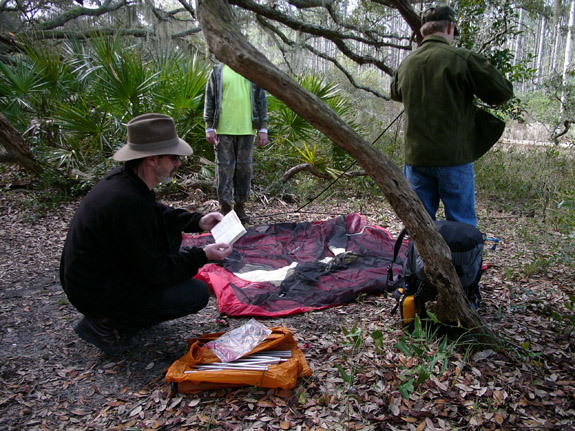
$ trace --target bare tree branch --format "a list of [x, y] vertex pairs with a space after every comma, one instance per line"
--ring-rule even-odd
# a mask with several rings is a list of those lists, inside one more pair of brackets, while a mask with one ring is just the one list
[[[369, 28], [363, 30], [361, 26], [345, 24], [340, 18], [333, 7], [333, 2], [309, 1], [302, 0], [289, 3], [302, 8], [324, 8], [338, 28], [329, 28], [325, 26], [311, 24], [302, 19], [297, 19], [285, 13], [279, 7], [270, 7], [256, 3], [252, 0], [230, 0], [231, 3], [241, 8], [255, 13], [257, 17], [264, 17], [299, 32], [317, 37], [321, 37], [332, 42], [341, 53], [359, 65], [374, 65], [389, 76], [393, 75], [393, 70], [385, 61], [370, 55], [361, 55], [357, 53], [355, 48], [348, 47], [348, 42], [362, 43], [377, 50], [386, 47], [402, 50], [410, 50], [410, 44], [402, 45], [398, 43], [386, 42], [386, 39], [400, 40], [396, 35], [382, 33]], [[330, 56], [326, 53], [321, 54], [317, 49], [309, 51], [329, 61]], [[356, 87], [361, 88], [353, 79], [349, 81]], [[338, 68], [343, 71], [343, 67], [339, 63]], [[349, 79], [350, 74], [344, 72]], [[374, 90], [367, 90], [375, 94]]]
[[481, 53], [483, 52], [490, 46], [495, 42], [501, 38], [507, 33], [509, 32], [508, 25], [508, 21], [507, 16], [503, 16], [505, 24], [499, 32], [495, 33], [490, 32], [490, 38], [487, 39], [477, 50], [477, 52]]
[[295, 6], [300, 9], [315, 8], [320, 7], [324, 8], [325, 7], [331, 7], [335, 2], [335, 0], [289, 0], [290, 4]]
[[373, 38], [367, 38], [357, 35], [352, 32], [346, 33], [316, 25], [311, 24], [301, 20], [298, 20], [284, 13], [278, 8], [263, 6], [251, 0], [231, 0], [230, 3], [234, 4], [244, 9], [249, 10], [259, 15], [283, 24], [295, 30], [316, 36], [325, 38], [332, 41], [354, 40], [371, 46], [378, 47], [384, 46], [383, 42], [379, 39]]
[[421, 19], [418, 13], [416, 13], [411, 4], [408, 0], [371, 0], [372, 2], [396, 9], [397, 9], [406, 22], [413, 31], [414, 37], [418, 44], [419, 45], [423, 39], [423, 38], [420, 32], [421, 24]]
[[291, 168], [281, 177], [280, 182], [286, 182], [298, 173], [305, 171], [307, 171], [316, 176], [323, 179], [330, 179], [331, 177], [326, 173], [321, 171], [312, 165], [308, 163], [302, 163], [304, 164], [297, 165]]
[[[333, 177], [326, 173], [318, 169], [311, 164], [307, 163], [303, 163], [289, 169], [280, 179], [281, 182], [286, 182], [297, 174], [301, 172], [306, 171], [310, 172], [311, 174], [320, 178], [328, 180], [333, 179]], [[360, 171], [345, 172], [341, 175], [343, 176], [352, 178], [353, 177], [367, 176], [367, 173], [362, 170]]]
[[317, 50], [308, 44], [304, 44], [307, 50], [311, 52], [317, 56], [331, 62], [333, 64], [345, 75], [348, 80], [355, 88], [360, 89], [373, 94], [376, 96], [385, 100], [390, 100], [390, 97], [383, 94], [378, 91], [362, 85], [358, 84], [352, 74], [342, 65], [337, 61], [337, 59], [327, 55]]
[[128, 4], [126, 0], [119, 0], [117, 3], [110, 5], [111, 1], [107, 0], [101, 7], [94, 9], [82, 7], [78, 7], [65, 12], [54, 19], [46, 22], [40, 25], [40, 30], [49, 30], [60, 27], [68, 22], [83, 16], [100, 16], [119, 9]]
[[[335, 65], [346, 77], [351, 84], [356, 88], [369, 92], [385, 100], [389, 100], [389, 97], [371, 88], [358, 84], [352, 74], [335, 58], [323, 53], [306, 43], [301, 43], [299, 45], [315, 55], [328, 61]], [[257, 16], [258, 22], [265, 28], [271, 31], [276, 35], [287, 45], [292, 47], [299, 46], [297, 44], [288, 38], [277, 28], [260, 16]], [[284, 52], [282, 48], [282, 53]], [[290, 64], [286, 61], [288, 65]]]
[[[152, 37], [156, 34], [154, 30], [145, 28], [129, 29], [105, 28], [99, 28], [97, 29], [81, 31], [65, 30], [54, 30], [34, 32], [33, 34], [23, 33], [19, 34], [17, 39], [0, 34], [0, 42], [10, 47], [6, 52], [22, 50], [22, 47], [18, 39], [22, 39], [31, 38], [36, 41], [43, 40], [87, 39], [96, 38], [103, 36], [128, 36], [141, 38]], [[184, 31], [172, 34], [170, 39], [181, 39], [193, 34], [201, 33], [201, 27], [194, 27]]]
[[196, 16], [195, 11], [191, 5], [187, 2], [183, 0], [178, 0], [180, 3], [189, 14], [195, 19], [196, 19]]

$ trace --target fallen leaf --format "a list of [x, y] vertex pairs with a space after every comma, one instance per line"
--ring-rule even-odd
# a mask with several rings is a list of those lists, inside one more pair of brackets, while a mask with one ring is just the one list
[[260, 407], [268, 408], [272, 408], [276, 406], [272, 401], [266, 400], [260, 400], [257, 402], [257, 406]]
[[418, 421], [418, 419], [413, 417], [402, 417], [400, 418], [406, 422], [410, 423], [414, 423]]
[[132, 417], [138, 414], [142, 411], [142, 406], [139, 406], [135, 408], [129, 413], [129, 417]]

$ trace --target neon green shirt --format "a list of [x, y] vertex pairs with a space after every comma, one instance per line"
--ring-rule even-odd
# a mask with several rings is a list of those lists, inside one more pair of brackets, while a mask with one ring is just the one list
[[252, 125], [251, 116], [251, 86], [250, 82], [227, 66], [224, 66], [222, 74], [222, 97], [220, 118], [216, 132], [222, 135], [253, 135], [255, 132]]

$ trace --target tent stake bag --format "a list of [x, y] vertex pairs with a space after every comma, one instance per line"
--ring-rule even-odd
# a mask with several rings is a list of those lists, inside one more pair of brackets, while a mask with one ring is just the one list
[[[482, 259], [485, 239], [483, 234], [474, 226], [459, 222], [441, 220], [443, 221], [435, 221], [435, 225], [451, 251], [452, 261], [466, 296], [474, 308], [478, 308], [481, 300], [479, 283], [482, 273]], [[408, 244], [407, 257], [405, 261], [404, 280], [403, 285], [397, 288], [394, 293], [398, 305], [391, 311], [394, 313], [400, 309], [402, 326], [412, 331], [416, 313], [420, 318], [426, 318], [425, 302], [436, 299], [438, 289], [430, 283], [425, 275], [423, 261], [418, 253], [414, 241], [410, 240]], [[394, 261], [407, 232], [404, 228], [397, 238], [394, 253]]]
[[312, 372], [303, 353], [298, 347], [294, 336], [287, 328], [279, 327], [273, 327], [270, 335], [248, 354], [253, 354], [265, 351], [291, 351], [291, 356], [288, 360], [277, 365], [271, 365], [267, 371], [239, 370], [224, 369], [220, 371], [201, 370], [193, 371], [197, 365], [213, 364], [221, 361], [208, 347], [207, 349], [206, 344], [221, 337], [224, 333], [206, 334], [200, 337], [188, 340], [189, 351], [169, 367], [166, 374], [166, 381], [170, 382], [173, 393], [196, 393], [204, 390], [236, 387], [249, 385], [267, 388], [275, 388], [290, 389], [294, 387], [298, 377], [310, 376]]

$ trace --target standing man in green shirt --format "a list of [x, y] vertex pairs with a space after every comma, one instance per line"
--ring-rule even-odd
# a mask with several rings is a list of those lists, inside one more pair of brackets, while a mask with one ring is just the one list
[[247, 80], [227, 66], [220, 63], [215, 65], [209, 77], [205, 92], [204, 115], [206, 138], [215, 148], [217, 188], [218, 200], [221, 206], [221, 212], [225, 214], [234, 209], [242, 222], [247, 223], [249, 219], [244, 209], [250, 194], [254, 137], [257, 133], [258, 144], [263, 147], [268, 143], [267, 124], [267, 98], [264, 90]]
[[498, 105], [508, 101], [513, 95], [512, 84], [485, 58], [466, 49], [450, 46], [457, 34], [455, 13], [449, 6], [438, 5], [426, 10], [423, 15], [421, 33], [424, 37], [422, 44], [402, 62], [393, 77], [390, 90], [392, 99], [403, 103], [407, 117], [405, 125], [405, 160], [404, 173], [430, 215], [434, 220], [441, 199], [444, 205], [446, 219], [476, 225], [474, 173], [472, 162], [486, 152], [500, 137], [504, 128], [504, 123], [484, 111], [477, 110], [472, 101], [476, 96], [487, 104]]

